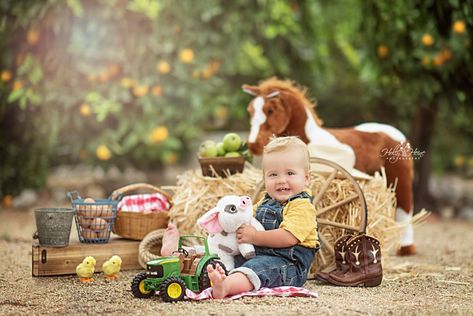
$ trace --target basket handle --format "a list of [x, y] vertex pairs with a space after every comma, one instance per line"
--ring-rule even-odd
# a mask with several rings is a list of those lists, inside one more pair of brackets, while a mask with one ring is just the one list
[[144, 183], [134, 183], [136, 184], [131, 184], [118, 189], [112, 192], [111, 196], [112, 200], [120, 197], [126, 193], [134, 191], [140, 189], [148, 189], [155, 192], [159, 193], [165, 196], [170, 204], [171, 207], [172, 205], [171, 196], [165, 191], [157, 187], [150, 184]]

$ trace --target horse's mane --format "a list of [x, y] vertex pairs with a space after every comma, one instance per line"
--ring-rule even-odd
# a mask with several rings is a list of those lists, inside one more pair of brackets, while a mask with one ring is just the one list
[[314, 110], [317, 103], [315, 99], [309, 99], [307, 95], [308, 89], [299, 85], [295, 82], [289, 79], [283, 80], [277, 79], [275, 76], [260, 82], [258, 86], [260, 90], [260, 94], [266, 95], [275, 90], [285, 91], [291, 94], [302, 104], [310, 111], [318, 125], [322, 126], [322, 121], [317, 115]]

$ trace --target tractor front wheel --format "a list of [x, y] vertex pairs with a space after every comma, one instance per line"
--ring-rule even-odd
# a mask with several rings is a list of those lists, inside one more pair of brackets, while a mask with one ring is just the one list
[[133, 295], [137, 298], [149, 298], [154, 295], [153, 290], [147, 290], [145, 287], [145, 279], [147, 278], [146, 273], [139, 273], [134, 277], [132, 282], [131, 284], [131, 288]]
[[212, 264], [213, 268], [215, 268], [217, 263], [222, 267], [225, 272], [226, 275], [228, 275], [228, 272], [225, 266], [221, 261], [215, 260], [211, 260], [206, 264], [205, 264], [201, 272], [199, 279], [199, 291], [202, 291], [209, 287], [213, 286], [212, 285], [209, 278], [207, 270], [207, 266]]
[[159, 294], [163, 300], [163, 301], [168, 302], [176, 302], [181, 300], [184, 298], [185, 292], [186, 287], [184, 281], [177, 277], [169, 277], [161, 283], [160, 290]]

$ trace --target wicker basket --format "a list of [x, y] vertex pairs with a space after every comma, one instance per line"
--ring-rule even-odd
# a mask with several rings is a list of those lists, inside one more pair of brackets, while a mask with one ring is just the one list
[[[169, 216], [168, 211], [147, 213], [141, 213], [125, 211], [119, 211], [117, 215], [112, 229], [113, 233], [118, 235], [124, 238], [136, 240], [141, 240], [151, 231], [162, 228], [166, 228], [169, 220]], [[136, 184], [132, 184], [116, 190], [112, 193], [112, 197], [123, 195], [130, 192], [144, 189], [160, 193], [167, 198], [171, 208], [172, 206], [171, 196], [166, 192], [152, 185], [144, 183], [138, 183]]]
[[203, 176], [215, 177], [215, 173], [220, 176], [224, 178], [229, 175], [242, 172], [244, 168], [245, 158], [242, 156], [238, 157], [224, 157], [206, 158], [198, 157], [199, 162], [201, 166]]

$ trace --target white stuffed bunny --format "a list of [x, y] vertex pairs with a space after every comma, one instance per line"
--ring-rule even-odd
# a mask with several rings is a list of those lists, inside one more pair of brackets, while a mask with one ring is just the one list
[[234, 256], [241, 253], [247, 259], [255, 256], [255, 249], [253, 245], [247, 243], [237, 244], [236, 231], [242, 224], [249, 224], [253, 226], [259, 231], [264, 231], [263, 227], [253, 216], [253, 208], [251, 200], [248, 196], [231, 196], [225, 196], [218, 201], [217, 206], [203, 215], [197, 222], [203, 229], [209, 233], [208, 243], [211, 252], [218, 254], [228, 271], [234, 269]]

